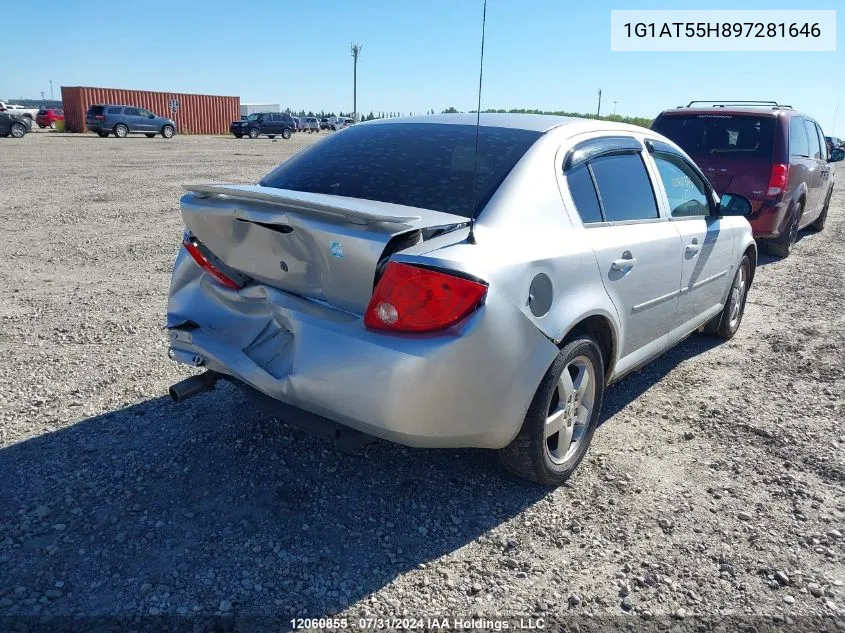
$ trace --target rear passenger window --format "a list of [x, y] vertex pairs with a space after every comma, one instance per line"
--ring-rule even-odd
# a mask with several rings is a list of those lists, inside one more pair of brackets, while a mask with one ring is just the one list
[[136, 108], [126, 108], [125, 111], [125, 115], [128, 116], [139, 116], [140, 114], [139, 110]]
[[601, 211], [592, 178], [586, 164], [583, 164], [568, 172], [566, 178], [570, 193], [583, 223], [587, 223], [602, 222], [602, 218]]
[[821, 150], [817, 133], [816, 132], [815, 124], [811, 121], [805, 120], [805, 124], [809, 143], [809, 156], [813, 158], [820, 159], [821, 157]]
[[809, 157], [809, 145], [804, 121], [801, 117], [795, 116], [790, 121], [789, 142], [791, 155]]
[[655, 196], [641, 156], [637, 154], [624, 154], [599, 157], [590, 161], [589, 164], [596, 182], [601, 203], [606, 221], [613, 222], [654, 219], [659, 217]]

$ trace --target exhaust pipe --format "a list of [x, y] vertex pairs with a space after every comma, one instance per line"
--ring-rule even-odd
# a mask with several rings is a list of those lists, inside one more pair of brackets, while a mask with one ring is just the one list
[[202, 374], [190, 377], [173, 385], [169, 389], [169, 394], [175, 403], [180, 403], [200, 393], [212, 390], [220, 375], [214, 371], [208, 370]]

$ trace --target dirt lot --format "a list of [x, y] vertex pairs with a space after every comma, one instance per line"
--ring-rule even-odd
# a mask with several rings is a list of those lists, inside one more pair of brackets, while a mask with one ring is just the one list
[[167, 359], [163, 326], [169, 273], [182, 233], [178, 202], [182, 182], [253, 182], [314, 137], [299, 134], [289, 141], [198, 137], [113, 139], [39, 132], [20, 140], [0, 139], [0, 568], [0, 615], [97, 615], [198, 614], [348, 616], [381, 615], [536, 616], [601, 615], [607, 625], [666, 617], [751, 616], [758, 631], [773, 621], [845, 629], [845, 318], [845, 189], [839, 184], [824, 233], [803, 235], [792, 257], [783, 261], [762, 257], [740, 333], [727, 344], [697, 335], [611, 389], [592, 450], [571, 483], [555, 491], [522, 485], [503, 474], [490, 452], [415, 450], [378, 442], [357, 456], [339, 453], [329, 444], [254, 412], [229, 384], [177, 406], [167, 398], [167, 386], [189, 373]]

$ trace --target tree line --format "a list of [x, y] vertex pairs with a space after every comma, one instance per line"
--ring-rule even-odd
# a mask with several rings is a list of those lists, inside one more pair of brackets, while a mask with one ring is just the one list
[[[654, 120], [646, 117], [626, 116], [613, 114], [596, 117], [595, 114], [564, 111], [549, 111], [534, 109], [485, 109], [482, 113], [538, 114], [598, 119], [625, 123], [648, 128]], [[352, 112], [343, 113], [327, 112], [322, 110], [318, 112], [301, 110], [296, 111], [286, 107], [285, 111], [292, 116], [303, 117], [330, 118], [338, 116], [352, 118]], [[407, 113], [397, 112], [371, 112], [365, 115], [361, 113], [361, 121], [367, 121], [377, 119], [405, 116], [413, 116], [420, 113], [411, 112]], [[463, 112], [453, 107], [449, 107], [440, 112], [445, 114], [450, 113], [459, 113]], [[433, 108], [421, 114], [436, 114]], [[469, 113], [476, 113], [473, 109]]]

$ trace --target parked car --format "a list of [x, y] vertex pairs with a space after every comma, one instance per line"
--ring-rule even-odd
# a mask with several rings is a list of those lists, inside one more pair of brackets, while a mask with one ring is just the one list
[[319, 124], [320, 130], [326, 130], [330, 129], [329, 119], [327, 118], [322, 118], [319, 120]]
[[303, 129], [310, 133], [315, 132], [319, 133], [320, 129], [320, 125], [318, 119], [314, 117], [307, 117], [302, 119], [303, 123]]
[[344, 117], [337, 117], [335, 121], [332, 125], [332, 130], [340, 130], [350, 126], [352, 120]]
[[[38, 112], [38, 108], [28, 108], [24, 106], [16, 104], [12, 104], [4, 102], [0, 102], [0, 113], [7, 112], [30, 119], [30, 123], [35, 119]], [[28, 129], [31, 129], [31, 123], [30, 125]]]
[[795, 109], [772, 102], [690, 102], [689, 106], [663, 111], [652, 124], [652, 129], [670, 138], [692, 157], [719, 193], [731, 190], [752, 200], [753, 212], [749, 217], [756, 238], [762, 241], [770, 253], [782, 257], [790, 255], [799, 230], [807, 226], [819, 232], [824, 227], [833, 190], [833, 171], [829, 163], [836, 159], [827, 157], [822, 129], [813, 118]]
[[245, 120], [235, 121], [230, 124], [230, 131], [237, 139], [246, 136], [252, 139], [265, 135], [272, 139], [279, 135], [286, 139], [290, 137], [295, 128], [294, 119], [287, 113], [266, 112], [262, 113], [253, 113], [247, 116]]
[[293, 131], [301, 131], [301, 121], [299, 117], [292, 117], [292, 119], [294, 123]]
[[757, 260], [751, 229], [743, 214], [750, 211], [750, 201], [739, 195], [717, 195], [702, 173], [678, 147], [654, 131], [618, 123], [536, 115], [482, 114], [478, 133], [473, 114], [367, 121], [299, 152], [254, 185], [196, 185], [180, 201], [186, 232], [174, 267], [167, 313], [172, 359], [209, 370], [170, 387], [176, 402], [211, 388], [219, 377], [230, 379], [289, 423], [328, 427], [341, 439], [350, 429], [412, 446], [497, 448], [504, 466], [521, 476], [545, 484], [559, 484], [571, 474], [585, 454], [599, 419], [605, 387], [701, 328], [728, 339], [739, 329]]
[[10, 136], [14, 138], [21, 138], [31, 130], [32, 120], [28, 117], [15, 114], [8, 112], [0, 112], [0, 137], [5, 137]]
[[124, 138], [131, 134], [145, 134], [148, 138], [152, 138], [159, 134], [163, 137], [169, 139], [176, 134], [177, 127], [175, 122], [170, 118], [158, 116], [143, 108], [133, 106], [106, 104], [97, 104], [89, 107], [86, 116], [86, 125], [89, 131], [97, 133], [101, 137], [105, 138], [112, 134], [120, 138]]
[[845, 141], [836, 137], [830, 136], [826, 136], [825, 141], [827, 145], [829, 155], [835, 149], [845, 148]]
[[64, 114], [62, 109], [55, 108], [39, 109], [36, 118], [36, 123], [41, 128], [49, 127], [55, 129], [57, 121], [64, 121]]

